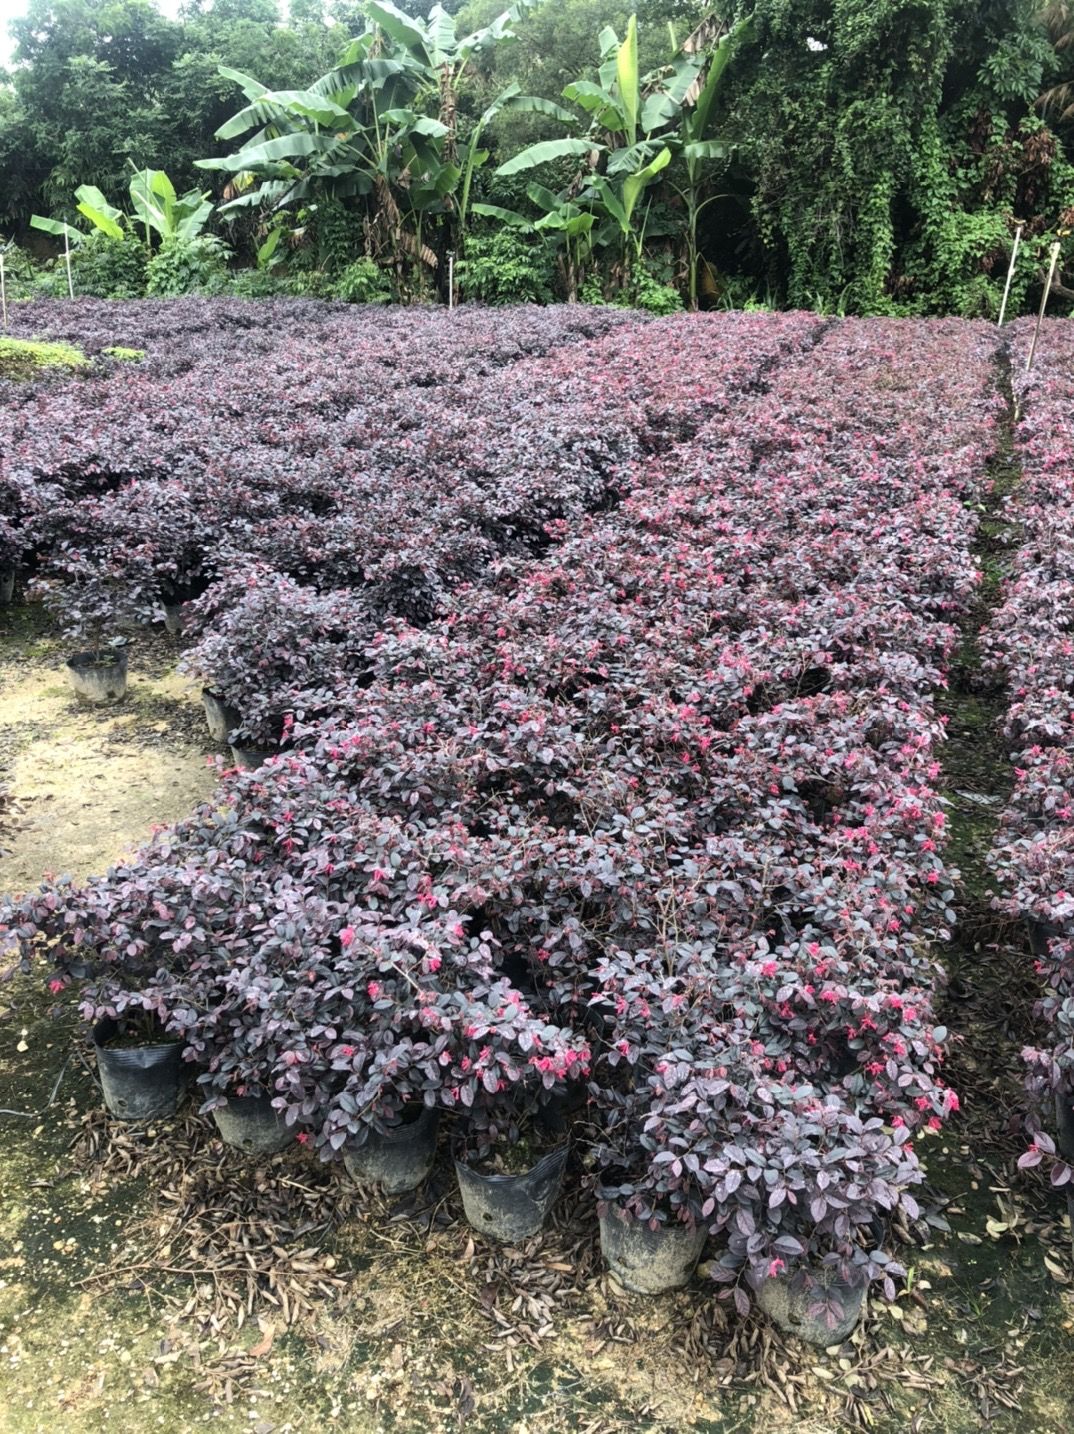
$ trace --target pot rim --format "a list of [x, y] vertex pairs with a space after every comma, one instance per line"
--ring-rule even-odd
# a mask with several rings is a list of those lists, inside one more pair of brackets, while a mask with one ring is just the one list
[[106, 654], [102, 651], [100, 656], [91, 651], [81, 651], [73, 653], [66, 660], [65, 665], [69, 668], [80, 670], [89, 670], [112, 669], [127, 663], [128, 657], [125, 647], [117, 650], [113, 649], [113, 655]]
[[485, 1173], [478, 1170], [464, 1160], [455, 1157], [454, 1162], [457, 1173], [463, 1172], [471, 1178], [492, 1185], [502, 1185], [527, 1180], [536, 1175], [542, 1175], [566, 1160], [570, 1146], [569, 1141], [564, 1141], [546, 1153], [527, 1170], [510, 1174], [497, 1172]]

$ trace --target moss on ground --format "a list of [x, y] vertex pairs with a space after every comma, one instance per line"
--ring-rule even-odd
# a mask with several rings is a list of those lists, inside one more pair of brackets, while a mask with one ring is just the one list
[[88, 366], [90, 361], [80, 349], [65, 343], [0, 337], [0, 378], [13, 379], [24, 379], [46, 370], [73, 370]]

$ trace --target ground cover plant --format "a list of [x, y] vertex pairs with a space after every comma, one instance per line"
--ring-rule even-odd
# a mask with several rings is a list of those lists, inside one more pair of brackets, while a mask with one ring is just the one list
[[[989, 326], [732, 314], [649, 319], [600, 311], [341, 312], [330, 305], [181, 301], [142, 305], [44, 304], [17, 322], [84, 347], [89, 371], [5, 384], [0, 469], [5, 561], [71, 625], [92, 601], [106, 628], [159, 622], [164, 604], [181, 608], [183, 668], [234, 706], [252, 743], [279, 753], [254, 772], [222, 771], [215, 796], [101, 876], [51, 880], [3, 905], [4, 947], [87, 1020], [144, 1011], [180, 1042], [203, 1119], [243, 1096], [269, 1096], [299, 1143], [328, 1168], [423, 1108], [440, 1114], [441, 1144], [471, 1161], [503, 1161], [569, 1129], [577, 1158], [568, 1187], [624, 1223], [702, 1232], [709, 1240], [705, 1276], [730, 1310], [746, 1311], [790, 1275], [801, 1281], [821, 1322], [838, 1320], [847, 1289], [905, 1290], [903, 1231], [919, 1222], [931, 1141], [957, 1110], [940, 964], [955, 905], [949, 805], [940, 785], [944, 722], [938, 702], [981, 596], [979, 507], [1007, 417], [998, 376], [1005, 345]], [[1012, 728], [1044, 749], [1061, 720], [1013, 689]], [[119, 344], [145, 350], [137, 365], [107, 356]], [[1061, 621], [1061, 585], [1038, 610]], [[1062, 792], [1052, 769], [1039, 808]]]

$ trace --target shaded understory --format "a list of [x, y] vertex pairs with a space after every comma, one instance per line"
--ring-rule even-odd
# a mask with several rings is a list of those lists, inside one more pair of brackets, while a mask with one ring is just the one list
[[[761, 1322], [735, 1320], [704, 1285], [655, 1301], [627, 1295], [602, 1271], [590, 1201], [568, 1193], [547, 1233], [514, 1251], [477, 1242], [462, 1221], [444, 1159], [417, 1205], [363, 1196], [300, 1149], [257, 1163], [221, 1147], [209, 1122], [189, 1112], [141, 1131], [105, 1120], [72, 1016], [52, 1018], [37, 985], [22, 977], [0, 991], [0, 1107], [0, 1170], [0, 1431], [192, 1429], [411, 1431], [679, 1431], [974, 1430], [1058, 1433], [1073, 1426], [1071, 1260], [1063, 1206], [1034, 1178], [1012, 1176], [1020, 1140], [1020, 1048], [1028, 1034], [1034, 981], [1020, 934], [995, 921], [984, 860], [1010, 777], [995, 731], [1005, 698], [981, 673], [974, 635], [994, 600], [1014, 531], [1002, 516], [1002, 498], [1018, 482], [1007, 445], [994, 460], [979, 552], [988, 575], [947, 694], [947, 789], [955, 863], [963, 870], [959, 930], [944, 958], [952, 977], [944, 1018], [955, 1035], [950, 1078], [963, 1097], [964, 1117], [925, 1146], [933, 1192], [928, 1217], [902, 1252], [911, 1275], [895, 1306], [877, 1305], [847, 1345], [826, 1353], [785, 1342]], [[133, 696], [117, 711], [75, 710], [63, 686], [60, 655], [30, 612], [0, 613], [0, 780], [14, 786], [23, 830], [0, 836], [0, 888], [24, 886], [46, 868], [97, 871], [148, 832], [152, 822], [178, 817], [212, 787], [198, 710], [172, 671], [175, 651], [163, 638], [140, 642], [132, 659]]]

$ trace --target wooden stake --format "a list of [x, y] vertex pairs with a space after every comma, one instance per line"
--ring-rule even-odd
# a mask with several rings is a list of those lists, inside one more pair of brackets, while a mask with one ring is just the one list
[[0, 252], [0, 308], [2, 308], [2, 319], [4, 332], [7, 332], [8, 322], [6, 294], [6, 285], [5, 262], [4, 256]]
[[454, 274], [455, 254], [452, 249], [448, 254], [449, 296], [449, 310], [454, 309]]
[[1042, 294], [1035, 331], [1026, 364], [1026, 372], [1031, 370], [1034, 360], [1039, 335], [1053, 282], [1061, 244], [1057, 241], [1051, 245], [1049, 269], [1047, 280]]
[[65, 241], [65, 260], [67, 273], [69, 292], [69, 297], [73, 300], [74, 296], [69, 238], [69, 235], [65, 227], [64, 235]]
[[1009, 265], [997, 326], [1002, 328], [1004, 321], [1006, 308], [1008, 301], [1024, 226], [1020, 223], [1017, 227]]

